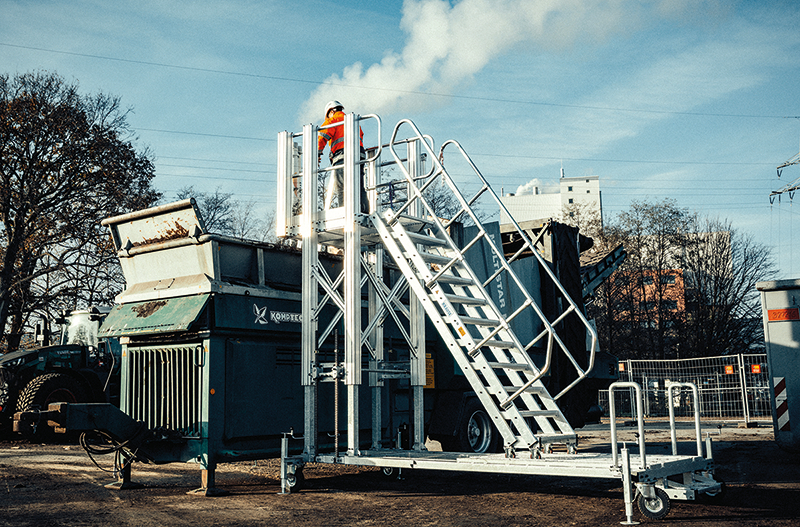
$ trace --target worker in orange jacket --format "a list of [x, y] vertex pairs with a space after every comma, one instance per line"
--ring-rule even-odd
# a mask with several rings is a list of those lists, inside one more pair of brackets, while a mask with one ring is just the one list
[[[330, 144], [329, 158], [331, 166], [344, 165], [344, 126], [340, 125], [320, 130], [318, 140], [319, 162], [326, 146]], [[343, 104], [333, 99], [325, 107], [325, 119], [323, 123], [323, 127], [344, 121]], [[335, 194], [339, 206], [344, 206], [344, 168], [337, 168], [334, 172], [334, 179], [336, 186]], [[360, 167], [360, 191], [361, 213], [369, 213], [369, 206], [364, 184], [364, 168], [363, 163]], [[362, 161], [366, 158], [363, 142], [363, 132], [359, 126], [360, 142], [360, 157]]]

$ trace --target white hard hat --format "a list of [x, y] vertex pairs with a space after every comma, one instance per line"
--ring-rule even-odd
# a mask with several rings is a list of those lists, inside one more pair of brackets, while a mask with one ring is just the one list
[[342, 108], [343, 110], [343, 106], [339, 101], [333, 100], [326, 104], [324, 115], [328, 116], [327, 115], [330, 110], [336, 108]]

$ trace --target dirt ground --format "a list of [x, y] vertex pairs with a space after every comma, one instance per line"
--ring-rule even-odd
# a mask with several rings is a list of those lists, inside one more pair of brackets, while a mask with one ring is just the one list
[[[378, 470], [326, 465], [308, 465], [305, 469], [306, 483], [302, 491], [281, 496], [278, 460], [224, 464], [217, 470], [217, 485], [231, 494], [214, 498], [186, 494], [200, 485], [199, 468], [185, 464], [155, 465], [134, 464], [133, 479], [143, 487], [122, 491], [104, 488], [114, 477], [97, 469], [78, 445], [40, 445], [17, 440], [0, 441], [0, 526], [175, 526], [326, 525], [549, 526], [616, 525], [625, 520], [621, 481], [550, 477], [506, 476], [468, 473], [405, 471], [400, 478], [383, 476]], [[721, 427], [706, 422], [702, 429], [713, 437], [717, 476], [727, 483], [727, 493], [719, 503], [674, 501], [669, 515], [661, 521], [646, 520], [635, 507], [634, 520], [664, 526], [777, 526], [800, 525], [800, 459], [782, 452], [773, 441], [771, 426], [745, 429], [728, 422]], [[669, 435], [662, 424], [648, 425], [646, 435], [648, 452], [665, 453], [669, 446]], [[608, 440], [608, 426], [594, 425], [578, 431], [581, 444], [596, 448]], [[689, 426], [678, 435], [687, 451], [692, 448], [692, 431]], [[634, 442], [634, 427], [621, 427], [620, 439]], [[110, 468], [112, 460], [101, 459], [100, 464]]]

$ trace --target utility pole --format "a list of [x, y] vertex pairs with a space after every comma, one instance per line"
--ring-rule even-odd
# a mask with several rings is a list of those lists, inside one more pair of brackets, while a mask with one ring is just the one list
[[[800, 187], [800, 176], [792, 182], [786, 185], [781, 189], [771, 192], [769, 196], [770, 203], [774, 202], [774, 197], [785, 193], [789, 194], [790, 199], [793, 199], [794, 192]], [[800, 152], [790, 159], [777, 167], [777, 172], [779, 179], [783, 169], [789, 166], [800, 164]]]

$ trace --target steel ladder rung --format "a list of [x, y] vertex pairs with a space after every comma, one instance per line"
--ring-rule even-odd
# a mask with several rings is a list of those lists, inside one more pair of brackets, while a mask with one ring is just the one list
[[472, 305], [487, 305], [487, 301], [483, 298], [469, 297], [457, 295], [449, 294], [444, 294], [445, 298], [453, 304]]
[[460, 316], [460, 320], [466, 325], [485, 326], [496, 326], [500, 324], [500, 321], [493, 319], [473, 318], [475, 317]]
[[559, 410], [519, 410], [520, 416], [525, 417], [545, 417], [560, 418], [562, 415]]
[[444, 274], [435, 280], [437, 282], [449, 284], [461, 286], [470, 286], [475, 284], [473, 280], [469, 278], [462, 277], [450, 274]]
[[416, 244], [427, 246], [447, 246], [447, 242], [439, 238], [407, 231], [406, 235]]
[[453, 259], [453, 258], [436, 254], [425, 252], [423, 251], [418, 253], [424, 262], [443, 265], [451, 264], [450, 263]]
[[513, 349], [517, 346], [512, 341], [492, 340], [487, 340], [482, 346], [492, 347], [494, 348]]
[[518, 371], [533, 371], [529, 364], [522, 363], [514, 363], [492, 362], [487, 363], [492, 369], [504, 369]]

